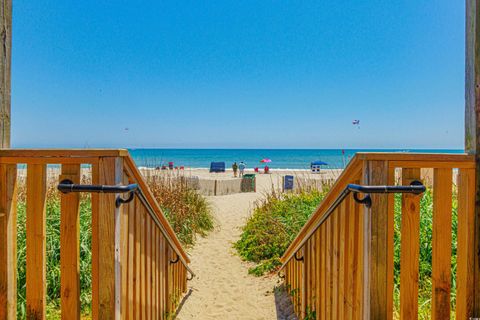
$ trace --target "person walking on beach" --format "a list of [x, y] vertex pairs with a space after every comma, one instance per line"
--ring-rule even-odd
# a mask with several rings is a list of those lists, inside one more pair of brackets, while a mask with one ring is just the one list
[[246, 168], [246, 164], [242, 161], [241, 163], [240, 161], [239, 167], [240, 173], [240, 177], [243, 177], [245, 168]]
[[237, 174], [238, 166], [236, 162], [234, 162], [232, 166], [233, 171], [234, 175], [234, 177], [237, 177]]

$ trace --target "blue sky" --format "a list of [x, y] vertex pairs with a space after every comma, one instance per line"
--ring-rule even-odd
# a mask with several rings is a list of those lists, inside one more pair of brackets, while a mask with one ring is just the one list
[[[12, 83], [12, 143], [14, 147], [87, 147], [306, 148], [463, 148], [464, 104], [464, 1], [443, 0], [429, 1], [407, 0], [331, 1], [33, 1], [14, 1], [13, 16]], [[352, 125], [352, 119], [361, 119], [360, 128]]]

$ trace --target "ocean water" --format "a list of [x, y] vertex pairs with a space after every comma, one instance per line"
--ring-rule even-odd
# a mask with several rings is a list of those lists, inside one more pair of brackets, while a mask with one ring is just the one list
[[182, 166], [194, 168], [209, 168], [211, 161], [221, 161], [226, 162], [226, 167], [229, 168], [233, 162], [237, 162], [244, 161], [249, 168], [260, 167], [265, 166], [259, 161], [267, 157], [273, 161], [267, 165], [273, 169], [309, 169], [311, 161], [320, 160], [328, 164], [325, 168], [337, 169], [345, 167], [356, 152], [408, 152], [431, 153], [463, 153], [464, 151], [460, 149], [430, 149], [426, 150], [416, 149], [319, 149], [129, 149], [130, 152], [137, 165], [143, 167], [157, 167], [172, 161], [175, 166]]

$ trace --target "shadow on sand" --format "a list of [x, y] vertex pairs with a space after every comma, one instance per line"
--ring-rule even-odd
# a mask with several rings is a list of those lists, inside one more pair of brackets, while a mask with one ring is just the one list
[[292, 302], [285, 288], [284, 283], [274, 289], [275, 301], [276, 306], [277, 320], [296, 320], [298, 319], [295, 314]]

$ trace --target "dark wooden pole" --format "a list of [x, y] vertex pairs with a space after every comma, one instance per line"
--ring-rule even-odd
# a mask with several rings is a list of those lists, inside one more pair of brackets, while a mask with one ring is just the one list
[[465, 149], [467, 153], [475, 155], [476, 167], [475, 221], [475, 241], [474, 246], [475, 250], [474, 273], [474, 291], [472, 317], [480, 317], [480, 0], [466, 0], [466, 69], [465, 86], [466, 90], [465, 95], [466, 102], [465, 109]]
[[0, 79], [0, 148], [10, 148], [11, 144], [11, 58], [12, 24], [12, 0], [0, 0], [1, 7], [0, 12], [1, 25], [0, 28], [1, 43], [0, 48], [0, 70], [1, 74]]

